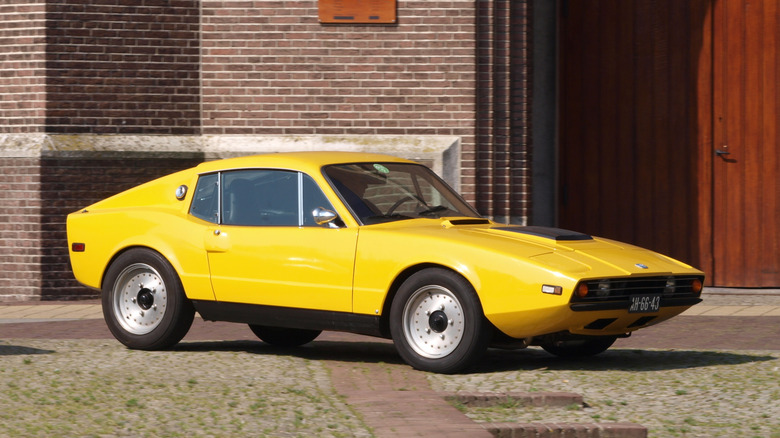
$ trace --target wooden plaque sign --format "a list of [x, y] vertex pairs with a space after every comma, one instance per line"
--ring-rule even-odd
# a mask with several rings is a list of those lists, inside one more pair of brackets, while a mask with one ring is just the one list
[[381, 24], [396, 23], [396, 18], [397, 0], [319, 0], [319, 19], [321, 23], [358, 23]]

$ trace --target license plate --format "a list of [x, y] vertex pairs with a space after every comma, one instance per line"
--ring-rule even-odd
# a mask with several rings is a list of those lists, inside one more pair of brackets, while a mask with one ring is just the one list
[[650, 313], [659, 311], [660, 308], [661, 294], [655, 294], [653, 295], [642, 295], [630, 296], [630, 302], [629, 313]]

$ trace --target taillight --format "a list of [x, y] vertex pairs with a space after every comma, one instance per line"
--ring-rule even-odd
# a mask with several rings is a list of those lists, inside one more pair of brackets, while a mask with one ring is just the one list
[[71, 248], [72, 252], [84, 252], [85, 250], [85, 243], [73, 243]]

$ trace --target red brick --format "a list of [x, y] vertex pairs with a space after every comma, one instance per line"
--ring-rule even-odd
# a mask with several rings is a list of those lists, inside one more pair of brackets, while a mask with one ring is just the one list
[[[528, 0], [448, 1], [398, 1], [398, 25], [321, 25], [317, 19], [317, 1], [138, 0], [9, 0], [0, 7], [0, 133], [123, 134], [209, 135], [218, 134], [272, 135], [441, 135], [461, 138], [461, 191], [483, 214], [524, 218], [528, 213], [529, 152], [528, 93], [530, 4]], [[17, 173], [14, 159], [1, 166], [0, 188], [13, 185], [0, 199], [0, 205], [25, 210], [21, 219], [41, 228], [42, 236], [31, 236], [21, 248], [38, 239], [38, 246], [55, 245], [64, 210], [93, 198], [88, 188], [114, 181], [74, 169], [57, 173], [62, 182], [39, 178], [45, 169], [27, 166], [28, 174]], [[72, 204], [47, 205], [44, 212], [35, 200], [55, 190], [71, 190]], [[69, 181], [81, 175], [81, 186]], [[0, 224], [12, 219], [0, 216]], [[15, 197], [14, 190], [28, 195]]]

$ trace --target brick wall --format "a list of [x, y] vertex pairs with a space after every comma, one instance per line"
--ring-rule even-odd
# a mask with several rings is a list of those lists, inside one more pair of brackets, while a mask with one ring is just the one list
[[475, 203], [478, 210], [500, 221], [525, 224], [530, 214], [530, 97], [531, 89], [529, 77], [531, 54], [530, 29], [531, 3], [527, 1], [505, 0], [477, 1], [477, 64], [477, 123], [475, 161]]
[[82, 287], [75, 282], [69, 263], [66, 231], [65, 226], [66, 215], [99, 200], [103, 199], [152, 179], [194, 166], [203, 161], [202, 158], [149, 158], [124, 154], [123, 156], [96, 158], [45, 158], [40, 160], [40, 249], [40, 299], [74, 299], [94, 296], [96, 292]]
[[[74, 283], [68, 264], [64, 222], [67, 214], [94, 201], [153, 178], [195, 164], [192, 151], [149, 159], [161, 143], [133, 144], [121, 134], [142, 134], [230, 136], [363, 136], [367, 139], [437, 136], [460, 139], [460, 190], [483, 214], [522, 224], [528, 213], [528, 61], [530, 0], [399, 1], [397, 25], [320, 25], [316, 0], [5, 0], [0, 7], [0, 227], [0, 300], [24, 298], [78, 298], [94, 294]], [[33, 133], [70, 134], [66, 151], [49, 150], [25, 136]], [[93, 134], [119, 134], [108, 138], [119, 155], [91, 152]], [[222, 142], [229, 149], [230, 137]]]
[[48, 39], [47, 52], [47, 90], [48, 94], [46, 132], [65, 133], [128, 134], [133, 133], [158, 134], [196, 134], [200, 123], [199, 104], [199, 2], [195, 0], [64, 0], [49, 3], [46, 23]]
[[0, 293], [5, 299], [18, 300], [29, 299], [39, 295], [41, 283], [40, 272], [40, 242], [41, 238], [40, 221], [39, 173], [40, 163], [38, 159], [26, 158], [0, 158], [0, 237]]
[[45, 5], [43, 0], [4, 0], [0, 6], [0, 133], [21, 133], [36, 132], [42, 129], [44, 122], [45, 94]]
[[[427, 135], [456, 135], [461, 137], [466, 168], [473, 167], [475, 104], [475, 10], [473, 1], [398, 1], [398, 25], [323, 25], [318, 22], [317, 1], [227, 1], [203, 0], [203, 54], [203, 132], [209, 134], [268, 134], [291, 135], [314, 134]], [[473, 184], [465, 183], [466, 195], [473, 198]]]

